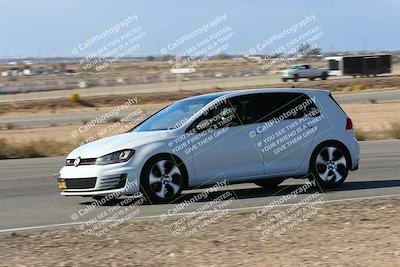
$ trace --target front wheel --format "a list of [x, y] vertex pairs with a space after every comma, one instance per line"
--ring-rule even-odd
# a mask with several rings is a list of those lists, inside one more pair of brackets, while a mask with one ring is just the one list
[[326, 80], [328, 76], [328, 75], [325, 71], [323, 74], [322, 72], [321, 78], [322, 80]]
[[163, 155], [154, 158], [147, 163], [144, 168], [141, 179], [141, 190], [145, 197], [153, 203], [169, 203], [177, 199], [182, 191], [184, 172], [182, 165], [175, 161], [175, 159], [167, 155]]
[[324, 188], [329, 188], [336, 187], [343, 183], [347, 176], [349, 170], [348, 165], [348, 160], [344, 151], [342, 148], [334, 144], [330, 144], [319, 148], [313, 153], [313, 155], [311, 159], [310, 170], [312, 174], [311, 178], [316, 180], [319, 185]]

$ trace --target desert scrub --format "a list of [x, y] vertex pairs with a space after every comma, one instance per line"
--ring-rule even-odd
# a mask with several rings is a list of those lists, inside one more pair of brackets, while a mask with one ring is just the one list
[[6, 126], [7, 129], [9, 130], [16, 129], [17, 128], [15, 124], [11, 123], [7, 123]]
[[390, 133], [392, 137], [396, 139], [400, 139], [400, 122], [396, 122], [391, 124], [391, 128]]
[[0, 159], [31, 158], [53, 156], [57, 156], [64, 155], [77, 145], [68, 142], [64, 142], [49, 140], [44, 139], [35, 141], [29, 141], [25, 143], [20, 143], [16, 144], [5, 140], [0, 138]]
[[69, 100], [73, 102], [78, 102], [79, 100], [79, 94], [77, 93], [71, 93], [69, 97]]
[[355, 136], [357, 140], [361, 141], [365, 141], [367, 139], [366, 134], [363, 130], [359, 129], [356, 129], [355, 132]]

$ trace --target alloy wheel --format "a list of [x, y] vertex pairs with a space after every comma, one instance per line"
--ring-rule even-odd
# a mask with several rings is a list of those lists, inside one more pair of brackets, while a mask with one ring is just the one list
[[342, 150], [336, 147], [328, 146], [321, 150], [318, 154], [315, 163], [315, 167], [317, 174], [321, 180], [327, 183], [337, 183], [347, 176], [347, 163], [346, 158]]
[[153, 165], [150, 171], [148, 179], [150, 187], [154, 194], [161, 199], [166, 200], [173, 198], [180, 190], [182, 185], [182, 176], [181, 172], [179, 168], [173, 161], [169, 160], [160, 160]]

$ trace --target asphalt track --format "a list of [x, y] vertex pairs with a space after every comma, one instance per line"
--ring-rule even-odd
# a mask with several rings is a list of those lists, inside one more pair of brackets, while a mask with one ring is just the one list
[[[75, 112], [53, 113], [45, 113], [22, 115], [0, 116], [0, 127], [3, 126], [3, 129], [9, 122], [19, 128], [37, 128], [50, 127], [55, 125], [58, 126], [62, 126], [74, 124], [79, 124], [83, 121], [89, 121], [108, 112], [106, 111], [89, 111], [85, 112]], [[353, 104], [368, 103], [369, 99], [374, 99], [379, 102], [400, 101], [400, 90], [381, 90], [377, 91], [370, 91], [354, 93], [348, 93], [334, 94], [336, 100], [341, 104]], [[142, 111], [147, 115], [151, 115], [164, 105], [160, 105], [159, 107], [153, 108], [148, 108]], [[129, 110], [123, 110], [117, 115], [121, 118], [135, 110], [131, 109]]]
[[[0, 161], [0, 233], [5, 233], [17, 231], [38, 230], [56, 227], [76, 227], [104, 212], [109, 212], [110, 208], [115, 208], [114, 213], [127, 207], [118, 205], [98, 206], [86, 213], [92, 202], [90, 198], [60, 196], [53, 176], [65, 162], [63, 157], [50, 158], [7, 160]], [[350, 203], [354, 200], [367, 198], [388, 197], [395, 195], [400, 195], [400, 141], [392, 140], [385, 141], [373, 141], [361, 142], [361, 155], [360, 170], [351, 173], [346, 181], [340, 188], [322, 192], [323, 200], [328, 202], [345, 201]], [[178, 216], [204, 207], [223, 193], [230, 192], [235, 199], [224, 208], [230, 211], [254, 211], [288, 194], [307, 181], [290, 179], [282, 184], [276, 191], [269, 191], [252, 184], [241, 184], [222, 187], [219, 192], [211, 193], [208, 197], [186, 207], [173, 216]], [[174, 214], [173, 209], [178, 207], [174, 204], [162, 205], [149, 205], [138, 206], [139, 212], [131, 219], [160, 219], [160, 215], [169, 213]], [[286, 201], [283, 205], [288, 205], [299, 202], [306, 197], [314, 193], [317, 189], [310, 188], [306, 192]], [[183, 197], [178, 203], [188, 200], [207, 189], [198, 189], [183, 192]]]

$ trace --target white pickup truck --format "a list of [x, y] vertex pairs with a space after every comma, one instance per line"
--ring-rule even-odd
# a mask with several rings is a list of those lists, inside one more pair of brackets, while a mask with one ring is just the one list
[[282, 73], [282, 81], [285, 82], [291, 79], [295, 82], [299, 80], [297, 79], [303, 78], [307, 78], [311, 80], [313, 80], [316, 78], [321, 78], [322, 80], [326, 80], [328, 76], [328, 71], [327, 69], [319, 68], [315, 68], [308, 64], [304, 64], [300, 65], [294, 65], [288, 69], [283, 70]]

